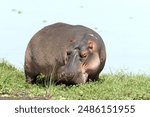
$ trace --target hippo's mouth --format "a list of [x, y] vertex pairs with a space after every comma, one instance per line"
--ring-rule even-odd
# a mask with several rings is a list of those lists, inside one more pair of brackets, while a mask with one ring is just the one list
[[85, 73], [80, 73], [71, 78], [65, 79], [69, 82], [67, 83], [76, 84], [86, 83], [88, 79], [88, 75], [85, 71]]
[[59, 80], [58, 81], [59, 83], [72, 84], [77, 84], [86, 83], [88, 79], [88, 73], [84, 72], [86, 73], [79, 73], [73, 76], [69, 76], [61, 75], [58, 76]]

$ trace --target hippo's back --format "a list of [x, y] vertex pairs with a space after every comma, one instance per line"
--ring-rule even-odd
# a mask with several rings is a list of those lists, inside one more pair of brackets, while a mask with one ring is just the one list
[[[26, 53], [26, 54], [30, 53], [28, 51], [30, 51], [31, 56], [32, 54], [32, 58], [36, 64], [42, 65], [47, 64], [53, 64], [57, 61], [63, 62], [61, 60], [62, 58], [63, 60], [65, 49], [69, 44], [69, 40], [81, 40], [83, 37], [84, 33], [89, 33], [87, 32], [96, 33], [90, 29], [83, 26], [78, 25], [76, 26], [71, 25], [62, 23], [55, 23], [57, 24], [50, 25], [45, 27], [35, 34], [32, 38], [28, 45]], [[60, 60], [56, 60], [59, 59], [61, 59]], [[28, 56], [27, 54], [26, 56]]]

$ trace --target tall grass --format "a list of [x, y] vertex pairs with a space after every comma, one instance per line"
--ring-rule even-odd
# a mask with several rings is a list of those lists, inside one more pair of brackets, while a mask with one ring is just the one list
[[39, 85], [34, 84], [34, 85], [26, 83], [25, 80], [24, 72], [15, 68], [15, 67], [5, 61], [1, 61], [0, 64], [0, 99], [66, 99], [89, 100], [95, 100], [99, 99], [104, 100], [138, 100], [149, 100], [150, 98], [150, 76], [142, 75], [128, 74], [123, 72], [119, 72], [114, 74], [102, 74], [97, 82], [90, 82], [83, 84], [70, 86], [60, 85], [55, 85], [53, 82], [49, 87], [45, 86]]

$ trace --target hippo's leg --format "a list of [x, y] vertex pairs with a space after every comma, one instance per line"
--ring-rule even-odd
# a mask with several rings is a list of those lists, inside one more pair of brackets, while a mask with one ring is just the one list
[[97, 76], [93, 79], [93, 81], [97, 81], [99, 79], [99, 75], [95, 75]]
[[37, 74], [35, 75], [34, 73], [34, 75], [30, 73], [28, 73], [25, 71], [26, 78], [26, 82], [33, 84], [37, 82], [36, 81]]
[[97, 81], [99, 78], [99, 73], [98, 75], [90, 76], [90, 80], [89, 78], [88, 81]]

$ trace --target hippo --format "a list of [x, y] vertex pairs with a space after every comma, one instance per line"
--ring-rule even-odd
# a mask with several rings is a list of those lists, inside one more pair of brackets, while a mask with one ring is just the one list
[[36, 33], [31, 39], [27, 47], [25, 54], [24, 70], [25, 70], [26, 81], [30, 83], [36, 83], [38, 74], [43, 74], [45, 77], [45, 79], [48, 78], [52, 81], [59, 84], [59, 83], [68, 84], [80, 84], [85, 83], [89, 81], [94, 81], [98, 79], [99, 78], [99, 74], [103, 69], [105, 64], [106, 58], [106, 52], [105, 45], [100, 35], [91, 29], [81, 25], [73, 25], [62, 23], [54, 23], [56, 24], [49, 25], [45, 27]]

